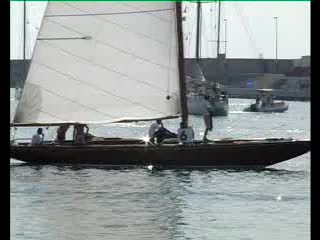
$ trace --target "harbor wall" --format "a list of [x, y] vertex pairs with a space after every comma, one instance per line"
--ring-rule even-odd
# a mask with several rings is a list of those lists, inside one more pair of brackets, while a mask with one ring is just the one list
[[[290, 100], [309, 101], [310, 99], [310, 92], [304, 92], [297, 90], [283, 90], [275, 89], [274, 88], [273, 93], [275, 99], [284, 100]], [[228, 88], [229, 97], [238, 98], [255, 99], [258, 92], [254, 89], [242, 88]]]
[[[200, 66], [206, 79], [210, 81], [216, 81], [226, 86], [231, 97], [251, 98], [255, 96], [255, 89], [262, 88], [270, 88], [275, 89], [275, 94], [280, 98], [284, 98], [300, 100], [308, 100], [310, 97], [310, 56], [304, 56], [299, 59], [247, 59], [236, 58], [226, 59], [224, 54], [220, 54], [218, 58], [203, 58], [199, 59]], [[29, 68], [30, 60], [10, 60], [10, 88], [20, 88], [24, 85], [25, 78]], [[185, 71], [188, 76], [192, 75], [192, 71], [193, 67], [196, 63], [196, 59], [187, 58], [185, 61]]]
[[299, 59], [226, 59], [225, 55], [221, 54], [218, 59], [204, 58], [198, 60], [194, 59], [185, 59], [186, 75], [192, 76], [192, 66], [198, 62], [206, 79], [210, 81], [215, 81], [225, 85], [228, 90], [230, 97], [252, 98], [256, 95], [255, 90], [261, 88], [270, 88], [275, 90], [275, 94], [277, 98], [293, 100], [310, 100], [310, 74], [311, 70], [310, 63], [310, 56], [304, 56]]

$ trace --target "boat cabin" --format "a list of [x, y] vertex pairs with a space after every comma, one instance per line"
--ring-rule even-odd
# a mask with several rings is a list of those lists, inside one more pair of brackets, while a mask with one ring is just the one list
[[269, 106], [273, 104], [273, 98], [274, 100], [273, 94], [273, 90], [271, 89], [257, 89], [257, 94], [258, 92], [256, 99], [256, 104], [259, 105], [261, 104], [262, 108], [264, 106]]

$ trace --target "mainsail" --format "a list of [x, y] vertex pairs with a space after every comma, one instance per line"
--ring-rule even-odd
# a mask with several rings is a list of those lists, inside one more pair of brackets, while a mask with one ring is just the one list
[[14, 120], [14, 124], [30, 125], [41, 124], [45, 125], [77, 122], [89, 124], [174, 117], [180, 114], [178, 55], [176, 8], [174, 2], [49, 2], [43, 20], [35, 47], [29, 72]]
[[190, 64], [188, 73], [191, 78], [196, 80], [199, 81], [206, 81], [206, 79], [201, 68], [201, 67], [197, 61], [196, 63], [194, 63]]

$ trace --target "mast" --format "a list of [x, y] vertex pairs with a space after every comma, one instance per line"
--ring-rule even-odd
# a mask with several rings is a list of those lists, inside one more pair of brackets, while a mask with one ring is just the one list
[[220, 78], [220, 72], [221, 74], [220, 65], [220, 60], [219, 56], [220, 52], [220, 29], [221, 25], [220, 21], [221, 15], [220, 17], [221, 13], [221, 0], [218, 0], [218, 24], [217, 41], [217, 63], [216, 61], [217, 67], [217, 78]]
[[[22, 90], [23, 81], [25, 80], [26, 76], [27, 69], [26, 60], [26, 0], [24, 0], [23, 3], [23, 52], [22, 56], [23, 66], [23, 73], [22, 78], [21, 78], [17, 81], [17, 85], [15, 91], [15, 99], [18, 100], [19, 100], [21, 96]], [[20, 87], [19, 85], [20, 83]]]
[[224, 19], [225, 25], [225, 56], [228, 56], [226, 55], [227, 51], [227, 19]]
[[186, 85], [185, 77], [184, 62], [184, 54], [183, 49], [184, 51], [183, 42], [183, 32], [182, 19], [182, 15], [181, 17], [182, 11], [181, 2], [176, 2], [176, 8], [177, 26], [178, 46], [178, 57], [179, 77], [180, 98], [181, 109], [181, 113], [182, 121], [185, 125], [186, 128], [188, 125], [188, 112], [187, 106]]
[[199, 62], [200, 54], [200, 33], [201, 29], [200, 31], [201, 25], [201, 5], [200, 0], [198, 0], [197, 5], [197, 28], [196, 45], [196, 61]]
[[217, 59], [218, 59], [220, 51], [220, 22], [221, 6], [221, 2], [222, 1], [218, 0], [218, 26], [217, 41]]
[[24, 0], [23, 11], [23, 57], [24, 65], [25, 67], [26, 53], [26, 0]]

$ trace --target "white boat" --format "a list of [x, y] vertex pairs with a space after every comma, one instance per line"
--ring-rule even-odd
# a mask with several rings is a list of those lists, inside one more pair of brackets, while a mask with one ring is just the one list
[[198, 115], [203, 115], [209, 112], [214, 116], [228, 116], [228, 96], [223, 88], [219, 83], [207, 81], [199, 65], [194, 63], [189, 71], [192, 75], [186, 77], [187, 91], [187, 102], [188, 110], [189, 114]]
[[187, 99], [188, 111], [190, 114], [197, 115], [204, 115], [208, 112], [212, 113], [212, 116], [227, 116], [229, 111], [228, 106], [228, 96], [221, 94], [217, 98], [213, 98], [207, 95], [202, 95], [192, 93], [187, 95]]
[[284, 101], [275, 101], [272, 93], [272, 89], [258, 89], [257, 91], [258, 93], [256, 99], [256, 103], [251, 104], [250, 106], [244, 109], [244, 111], [255, 112], [284, 112], [288, 110], [289, 104]]

